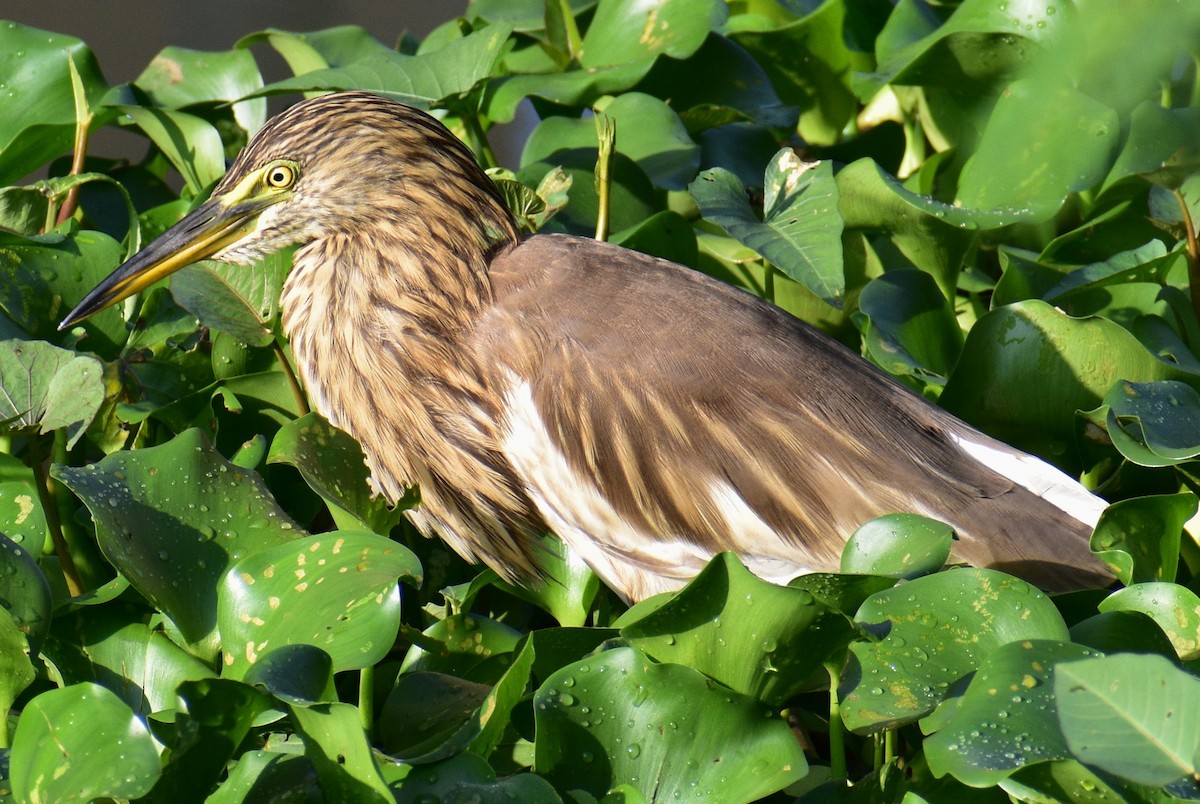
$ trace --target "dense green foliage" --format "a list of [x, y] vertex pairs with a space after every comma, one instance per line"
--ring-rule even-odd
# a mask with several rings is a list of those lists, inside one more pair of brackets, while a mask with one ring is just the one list
[[[1200, 549], [1183, 524], [1196, 513], [1200, 431], [1200, 255], [1193, 222], [1200, 204], [1200, 6], [1186, 0], [730, 0], [472, 0], [466, 17], [391, 48], [356, 28], [251, 34], [219, 54], [167, 48], [129, 85], [109, 86], [85, 43], [12, 24], [0, 25], [0, 185], [14, 185], [48, 166], [49, 178], [0, 190], [0, 778], [4, 801], [468, 801], [1163, 801], [1200, 798]], [[837, 574], [803, 575], [785, 589], [753, 578], [732, 556], [720, 556], [685, 590], [625, 610], [589, 573], [563, 560], [544, 590], [515, 589], [462, 562], [369, 495], [359, 446], [307, 411], [278, 322], [287, 254], [249, 270], [205, 262], [65, 333], [55, 323], [125, 257], [200, 201], [267, 112], [266, 96], [340, 88], [371, 89], [434, 110], [490, 163], [486, 134], [528, 99], [540, 117], [516, 170], [495, 174], [530, 228], [593, 233], [598, 212], [597, 121], [615, 121], [616, 153], [607, 159], [611, 239], [738, 283], [836, 335], [906, 384], [985, 430], [1057, 463], [1113, 502], [1092, 540], [1121, 587], [1052, 597], [994, 570], [944, 569], [952, 542], [945, 528], [909, 515], [864, 525]], [[107, 125], [144, 138], [146, 156], [132, 165], [87, 148], [90, 134]], [[295, 77], [264, 86], [255, 55], [281, 53]]]

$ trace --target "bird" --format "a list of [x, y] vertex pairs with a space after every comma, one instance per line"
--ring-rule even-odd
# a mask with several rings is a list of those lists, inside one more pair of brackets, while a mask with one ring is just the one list
[[361, 444], [373, 491], [394, 504], [414, 485], [421, 501], [405, 513], [425, 536], [438, 535], [466, 560], [485, 564], [514, 585], [543, 583], [544, 536], [550, 531], [628, 603], [680, 588], [718, 553], [732, 550], [755, 575], [780, 584], [807, 572], [836, 571], [846, 539], [860, 524], [892, 512], [914, 512], [944, 521], [956, 530], [953, 560], [1009, 571], [1049, 591], [1104, 586], [1113, 578], [1088, 544], [1105, 502], [1054, 466], [991, 438], [903, 386], [835, 340], [766, 301], [684, 266], [593, 239], [563, 234], [522, 235], [493, 183], [469, 149], [432, 115], [377, 94], [346, 90], [302, 100], [269, 120], [253, 135], [208, 199], [103, 280], [60, 323], [65, 329], [193, 262], [208, 258], [245, 267], [285, 247], [297, 246], [280, 298], [281, 322], [312, 407]]

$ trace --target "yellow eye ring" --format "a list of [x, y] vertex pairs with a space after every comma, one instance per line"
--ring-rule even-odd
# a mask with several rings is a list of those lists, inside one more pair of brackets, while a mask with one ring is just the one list
[[269, 167], [265, 175], [265, 180], [268, 186], [278, 189], [290, 187], [296, 181], [296, 171], [292, 166], [285, 164], [279, 164]]

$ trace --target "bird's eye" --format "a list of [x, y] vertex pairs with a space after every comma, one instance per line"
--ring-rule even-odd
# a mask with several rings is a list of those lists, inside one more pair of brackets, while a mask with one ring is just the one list
[[294, 168], [285, 164], [278, 164], [269, 168], [265, 175], [266, 183], [271, 187], [280, 189], [290, 187], [294, 182], [296, 178], [296, 172]]

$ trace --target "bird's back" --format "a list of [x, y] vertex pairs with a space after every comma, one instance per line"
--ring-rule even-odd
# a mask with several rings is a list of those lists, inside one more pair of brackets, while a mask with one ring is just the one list
[[836, 569], [844, 540], [861, 523], [888, 512], [913, 511], [948, 521], [961, 535], [954, 554], [973, 564], [1006, 568], [1049, 589], [1103, 583], [1107, 576], [1088, 548], [1088, 537], [1103, 504], [1057, 470], [984, 435], [910, 392], [839, 344], [769, 304], [685, 267], [584, 238], [542, 234], [529, 239], [493, 260], [490, 270], [495, 302], [479, 321], [472, 340], [481, 363], [492, 367], [492, 381], [506, 393], [505, 451], [547, 522], [611, 584], [632, 598], [678, 586], [718, 550], [736, 550], [757, 574], [780, 582], [806, 570]]

